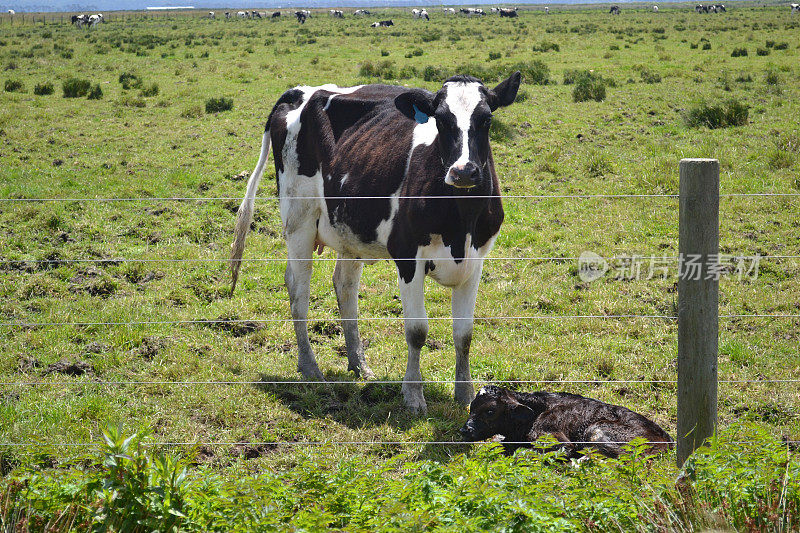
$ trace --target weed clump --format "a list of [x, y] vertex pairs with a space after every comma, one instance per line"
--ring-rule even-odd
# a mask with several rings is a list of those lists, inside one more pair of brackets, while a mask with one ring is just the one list
[[538, 44], [533, 46], [532, 49], [535, 52], [546, 52], [551, 51], [559, 52], [560, 48], [558, 44], [554, 42], [542, 41]]
[[691, 127], [700, 127], [704, 126], [713, 129], [735, 126], [747, 125], [749, 113], [749, 106], [743, 104], [737, 100], [733, 99], [728, 101], [723, 105], [710, 105], [706, 103], [702, 103], [689, 110], [684, 119], [686, 124]]
[[24, 92], [24, 85], [21, 80], [17, 80], [7, 79], [4, 84], [4, 88], [5, 92]]
[[206, 113], [215, 113], [219, 112], [228, 111], [233, 108], [233, 98], [219, 97], [221, 98], [211, 98], [205, 101], [205, 107]]
[[744, 57], [748, 56], [748, 52], [747, 48], [742, 47], [740, 48], [734, 48], [731, 54], [731, 57]]
[[86, 96], [91, 89], [91, 84], [88, 80], [72, 77], [62, 83], [63, 97], [66, 98], [74, 98]]
[[54, 87], [52, 83], [47, 82], [40, 84], [36, 84], [34, 88], [34, 95], [50, 95], [54, 93]]
[[159, 87], [157, 83], [155, 83], [143, 88], [140, 92], [140, 96], [145, 97], [151, 97], [159, 95]]
[[142, 80], [137, 74], [128, 72], [124, 72], [119, 76], [118, 80], [124, 90], [135, 89], [141, 88], [142, 84]]
[[95, 84], [91, 89], [87, 97], [90, 100], [98, 100], [103, 98], [103, 92], [99, 84]]
[[580, 71], [565, 72], [564, 79], [564, 84], [575, 84], [572, 95], [574, 102], [581, 102], [593, 100], [599, 102], [604, 100], [606, 96], [606, 88], [608, 81], [600, 75], [588, 70]]
[[359, 72], [360, 75], [366, 77], [375, 77], [388, 80], [394, 79], [398, 76], [394, 66], [394, 62], [390, 60], [383, 60], [374, 63], [370, 61], [365, 61], [360, 65]]

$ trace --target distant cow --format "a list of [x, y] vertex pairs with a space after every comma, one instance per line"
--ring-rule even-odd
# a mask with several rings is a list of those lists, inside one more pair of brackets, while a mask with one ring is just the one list
[[88, 23], [88, 16], [84, 14], [80, 14], [82, 15], [72, 15], [71, 18], [71, 23], [76, 26], [80, 28], [84, 24]]
[[662, 452], [671, 447], [673, 440], [661, 427], [647, 418], [624, 407], [605, 403], [575, 394], [542, 392], [524, 393], [489, 385], [482, 388], [470, 406], [470, 417], [460, 431], [464, 440], [473, 441], [483, 440], [502, 434], [506, 454], [510, 455], [520, 447], [532, 447], [531, 443], [546, 435], [552, 436], [560, 443], [552, 449], [565, 449], [568, 458], [581, 457], [580, 450], [592, 448], [609, 457], [618, 457], [623, 451], [623, 445], [636, 438], [644, 438], [648, 443], [648, 453]]
[[499, 11], [500, 17], [503, 17], [514, 18], [518, 17], [518, 14], [515, 8], [510, 9], [500, 8]]
[[615, 5], [610, 8], [609, 13], [615, 15], [619, 15], [620, 13], [620, 7]]
[[722, 12], [726, 12], [726, 9], [725, 5], [721, 4], [716, 4], [714, 7], [716, 8], [716, 12], [720, 13]]
[[545, 7], [544, 10], [546, 14], [549, 14], [549, 7]]
[[10, 15], [15, 15], [15, 11], [12, 9], [8, 9], [7, 12]]
[[103, 15], [101, 14], [94, 14], [88, 17], [88, 23], [90, 28], [92, 28], [104, 21]]
[[297, 11], [294, 13], [299, 23], [304, 24], [307, 18], [307, 15], [302, 11]]
[[462, 8], [461, 7], [460, 12], [468, 16], [484, 16], [485, 14], [484, 10], [480, 8]]
[[455, 14], [455, 9], [453, 8], [446, 8], [446, 7], [442, 9], [444, 13], [448, 15], [452, 15]]
[[257, 11], [251, 11], [252, 18], [256, 18], [261, 19], [262, 17], [261, 13]]
[[386, 27], [393, 26], [393, 20], [386, 20], [382, 21], [375, 22], [370, 26], [373, 27]]
[[281, 13], [280, 11], [276, 11], [272, 13], [271, 18], [273, 19], [281, 17]]
[[424, 9], [420, 10], [416, 9], [413, 9], [412, 12], [413, 17], [422, 19], [429, 20], [429, 16], [428, 12]]
[[504, 217], [499, 185], [489, 141], [492, 112], [515, 102], [521, 78], [518, 71], [492, 89], [470, 76], [451, 76], [437, 92], [390, 85], [296, 87], [284, 93], [271, 111], [263, 138], [260, 156], [239, 209], [230, 263], [234, 288], [259, 185], [273, 144], [279, 204], [288, 257], [285, 275], [298, 349], [298, 369], [306, 379], [324, 379], [310, 344], [307, 329], [313, 250], [329, 246], [340, 254], [333, 275], [350, 370], [366, 378], [374, 375], [367, 365], [358, 331], [358, 293], [363, 264], [385, 259], [395, 262], [403, 311], [408, 358], [402, 390], [406, 407], [415, 412], [427, 411], [419, 363], [428, 330], [424, 296], [427, 276], [452, 289], [453, 341], [456, 355], [455, 398], [466, 407], [474, 397], [469, 368], [469, 348], [472, 340], [474, 311], [484, 258], [491, 251]]
[[211, 19], [215, 19], [215, 12], [213, 11], [209, 11], [208, 14], [208, 18]]
[[708, 13], [709, 11], [708, 6], [702, 5], [703, 4], [699, 4], [695, 6], [695, 9], [696, 13]]
[[372, 13], [368, 10], [364, 9], [359, 9], [355, 11], [354, 11], [353, 15], [356, 16], [362, 16], [369, 15]]
[[800, 12], [800, 4], [795, 3], [791, 3], [793, 4], [790, 4], [790, 13], [793, 14]]
[[224, 15], [226, 19], [230, 19], [231, 17], [231, 13], [228, 11], [227, 10], [224, 14]]
[[659, 9], [657, 5], [653, 5], [652, 7], [652, 11], [655, 13], [658, 13], [659, 11]]
[[331, 9], [329, 12], [332, 17], [337, 18], [344, 18], [344, 12], [341, 10]]

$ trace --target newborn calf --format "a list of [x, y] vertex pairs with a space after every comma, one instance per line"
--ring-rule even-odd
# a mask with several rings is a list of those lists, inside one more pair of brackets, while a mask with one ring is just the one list
[[568, 457], [580, 457], [579, 449], [592, 448], [609, 457], [619, 457], [624, 444], [638, 437], [644, 437], [649, 443], [649, 453], [655, 453], [669, 449], [672, 439], [664, 430], [651, 420], [624, 407], [608, 404], [575, 394], [542, 392], [522, 393], [495, 386], [484, 386], [470, 405], [470, 418], [459, 432], [466, 441], [479, 441], [498, 435], [503, 435], [505, 452], [509, 455], [520, 447], [532, 447], [531, 443], [544, 435], [551, 435], [562, 444], [551, 449], [565, 448]]

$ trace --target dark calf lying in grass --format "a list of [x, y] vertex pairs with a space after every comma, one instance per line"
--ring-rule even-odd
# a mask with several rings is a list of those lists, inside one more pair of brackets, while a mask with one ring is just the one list
[[482, 440], [498, 435], [503, 435], [505, 452], [509, 455], [521, 447], [532, 447], [531, 443], [545, 435], [550, 435], [562, 444], [550, 449], [565, 448], [568, 457], [580, 457], [579, 449], [592, 448], [609, 457], [619, 457], [624, 444], [640, 436], [650, 443], [648, 453], [655, 453], [669, 449], [672, 439], [664, 430], [651, 420], [626, 408], [573, 394], [541, 392], [521, 393], [495, 386], [484, 386], [471, 404], [469, 419], [460, 431], [466, 441]]

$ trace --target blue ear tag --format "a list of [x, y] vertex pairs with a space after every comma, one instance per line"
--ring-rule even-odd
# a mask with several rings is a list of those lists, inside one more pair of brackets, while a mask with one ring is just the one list
[[412, 106], [415, 112], [414, 119], [420, 124], [425, 124], [429, 120], [429, 116], [418, 109], [417, 106], [412, 104]]

